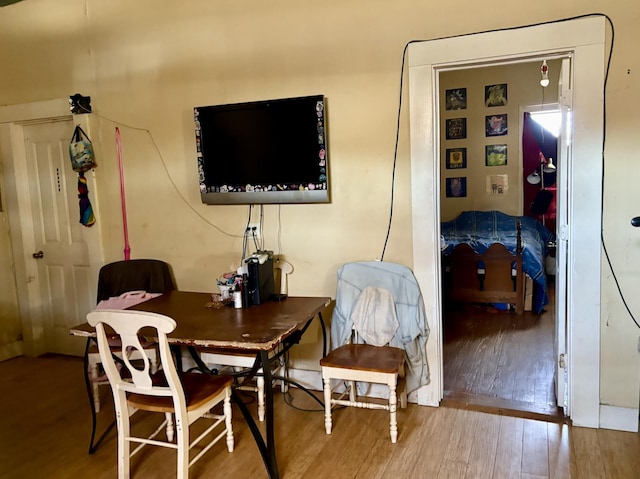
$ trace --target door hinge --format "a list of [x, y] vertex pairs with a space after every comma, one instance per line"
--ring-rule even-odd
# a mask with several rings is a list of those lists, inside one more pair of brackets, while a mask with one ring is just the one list
[[560, 353], [558, 360], [558, 364], [559, 368], [564, 369], [565, 369], [566, 365], [566, 362], [565, 355], [563, 352], [561, 355]]
[[558, 238], [559, 239], [563, 241], [567, 241], [568, 239], [568, 225], [564, 224], [558, 226]]

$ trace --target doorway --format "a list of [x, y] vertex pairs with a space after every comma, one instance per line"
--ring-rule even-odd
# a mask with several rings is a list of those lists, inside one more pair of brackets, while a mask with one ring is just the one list
[[[567, 396], [568, 411], [574, 425], [597, 427], [599, 423], [599, 370], [600, 228], [599, 217], [592, 212], [599, 211], [602, 199], [598, 181], [602, 170], [601, 157], [602, 135], [602, 87], [604, 79], [604, 63], [605, 18], [595, 16], [577, 19], [411, 44], [409, 50], [410, 139], [411, 147], [413, 239], [414, 270], [424, 296], [431, 331], [427, 349], [431, 373], [431, 383], [417, 392], [418, 403], [437, 406], [443, 396], [442, 343], [441, 263], [438, 232], [440, 223], [438, 203], [440, 196], [440, 156], [438, 100], [438, 72], [444, 69], [460, 68], [511, 60], [520, 61], [545, 55], [564, 54], [574, 58], [571, 75], [581, 94], [569, 92], [574, 103], [570, 106], [581, 122], [573, 122], [573, 141], [567, 160], [567, 168], [571, 175], [567, 201], [570, 217], [560, 238], [565, 243], [566, 261], [572, 266], [567, 269], [566, 305], [568, 385]], [[580, 170], [573, 168], [573, 160], [579, 162]], [[589, 171], [589, 175], [581, 175], [578, 171]]]
[[[90, 286], [101, 259], [99, 227], [87, 229], [79, 224], [78, 185], [77, 174], [72, 170], [68, 154], [68, 147], [75, 124], [81, 124], [85, 131], [89, 131], [87, 115], [74, 117], [69, 111], [69, 105], [66, 99], [0, 107], [0, 149], [2, 156], [6, 195], [6, 207], [11, 233], [12, 254], [15, 264], [15, 280], [23, 343], [23, 354], [35, 356], [48, 352], [81, 356], [84, 342], [74, 340], [69, 334], [69, 328], [84, 321], [84, 317], [95, 303], [95, 294]], [[96, 190], [93, 175], [86, 173], [92, 200], [96, 201]]]
[[[526, 300], [523, 314], [515, 314], [516, 306], [505, 303], [462, 303], [448, 300], [443, 302], [443, 405], [497, 411], [514, 415], [561, 420], [564, 412], [557, 408], [555, 379], [565, 377], [556, 373], [555, 349], [556, 313], [553, 275], [549, 273], [547, 260], [555, 261], [547, 244], [555, 235], [555, 201], [540, 212], [542, 201], [556, 189], [557, 140], [530, 118], [529, 110], [558, 111], [562, 59], [531, 58], [523, 62], [511, 58], [508, 62], [461, 69], [449, 69], [439, 72], [440, 156], [440, 216], [445, 243], [455, 241], [443, 253], [446, 265], [455, 244], [466, 241], [467, 235], [459, 236], [468, 221], [481, 221], [473, 231], [472, 249], [481, 254], [487, 243], [497, 242], [509, 246], [508, 233], [520, 217], [527, 216], [533, 221], [521, 221], [525, 240], [524, 271], [530, 276], [525, 282]], [[461, 120], [467, 124], [461, 135], [452, 135], [447, 126]], [[446, 298], [452, 290], [451, 276], [444, 272], [441, 287]], [[491, 225], [484, 223], [490, 210], [499, 212], [499, 219]], [[463, 193], [450, 191], [449, 185], [453, 180], [466, 186]], [[540, 84], [542, 60], [549, 83], [544, 89]], [[489, 126], [492, 119], [502, 120], [497, 131]], [[486, 239], [481, 228], [492, 225], [492, 231]], [[461, 152], [462, 161], [452, 162], [450, 156]], [[541, 296], [548, 298], [539, 306]], [[543, 171], [540, 155], [545, 159]], [[495, 272], [486, 275], [495, 279]], [[535, 184], [527, 183], [529, 177]]]

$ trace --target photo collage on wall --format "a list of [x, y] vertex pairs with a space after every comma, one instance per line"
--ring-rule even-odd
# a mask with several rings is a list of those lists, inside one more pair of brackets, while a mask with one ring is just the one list
[[[453, 118], [447, 118], [444, 123], [446, 144], [444, 162], [446, 170], [457, 170], [449, 172], [459, 175], [445, 178], [445, 193], [447, 198], [467, 197], [467, 177], [461, 175], [462, 171], [467, 168], [467, 147], [460, 144], [459, 140], [467, 139], [467, 118], [455, 113], [467, 109], [467, 88], [445, 89], [445, 110], [450, 111]], [[485, 145], [485, 167], [506, 166], [508, 159], [506, 138], [500, 138], [508, 135], [508, 114], [499, 110], [506, 107], [508, 102], [508, 89], [506, 82], [484, 86], [484, 107], [488, 109], [485, 115], [484, 130], [486, 138], [495, 138], [502, 143], [491, 143]], [[508, 174], [493, 174], [486, 177], [486, 192], [491, 195], [504, 195], [508, 189]]]
[[[445, 165], [447, 170], [461, 170], [467, 168], [467, 147], [445, 148]], [[445, 109], [449, 111], [467, 110], [467, 88], [455, 88], [445, 90]], [[458, 117], [445, 120], [445, 136], [446, 140], [462, 140], [467, 138], [467, 121], [466, 117]], [[447, 198], [467, 197], [467, 179], [464, 175], [455, 177], [447, 177], [445, 180], [445, 193]]]

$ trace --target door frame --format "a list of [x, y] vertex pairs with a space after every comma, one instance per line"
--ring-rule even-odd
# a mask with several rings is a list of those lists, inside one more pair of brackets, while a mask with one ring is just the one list
[[[431, 383], [417, 391], [418, 404], [437, 406], [443, 396], [442, 314], [439, 235], [440, 229], [440, 167], [438, 74], [440, 70], [467, 67], [548, 55], [567, 54], [573, 57], [573, 96], [574, 126], [572, 157], [567, 159], [570, 174], [568, 195], [569, 219], [568, 232], [567, 322], [569, 375], [568, 382], [569, 407], [574, 426], [599, 427], [600, 377], [600, 339], [601, 257], [600, 240], [602, 195], [600, 185], [602, 170], [603, 106], [605, 17], [588, 17], [538, 25], [414, 43], [409, 46], [410, 145], [411, 149], [413, 244], [414, 271], [423, 293], [431, 332], [426, 355], [430, 359]], [[579, 167], [572, 167], [574, 158]]]
[[[38, 270], [36, 262], [32, 256], [36, 245], [32, 224], [32, 214], [29, 196], [29, 173], [27, 169], [23, 129], [25, 125], [69, 120], [80, 126], [90, 135], [91, 128], [90, 115], [71, 115], [68, 98], [13, 105], [0, 107], [0, 160], [3, 164], [4, 172], [6, 208], [10, 231], [15, 268], [15, 274], [19, 313], [21, 318], [23, 341], [23, 354], [30, 356], [37, 356], [46, 352], [46, 346], [44, 329], [46, 324], [41, 314]], [[83, 235], [89, 249], [91, 277], [96, 277], [103, 260], [100, 221], [92, 227], [83, 229]], [[92, 196], [92, 205], [97, 217], [99, 209], [98, 192], [94, 170], [85, 173]]]

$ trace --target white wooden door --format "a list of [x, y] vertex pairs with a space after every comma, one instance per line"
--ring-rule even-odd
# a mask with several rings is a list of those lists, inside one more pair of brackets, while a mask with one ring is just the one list
[[31, 300], [31, 310], [44, 329], [45, 347], [48, 352], [81, 355], [83, 343], [69, 335], [69, 328], [84, 321], [86, 313], [92, 309], [89, 288], [91, 283], [88, 248], [82, 233], [84, 226], [79, 223], [79, 210], [77, 192], [77, 173], [72, 170], [68, 152], [68, 145], [74, 129], [72, 120], [24, 125], [23, 130], [27, 171], [29, 179], [28, 196], [32, 214], [31, 218], [34, 248], [31, 259], [36, 262], [37, 277], [32, 279], [38, 283], [36, 298]]
[[567, 280], [570, 276], [567, 269], [568, 245], [568, 236], [569, 200], [568, 196], [570, 167], [569, 166], [572, 130], [571, 117], [571, 62], [569, 58], [563, 58], [560, 75], [558, 93], [559, 104], [562, 115], [562, 127], [558, 147], [557, 192], [556, 235], [557, 239], [556, 258], [556, 389], [557, 406], [565, 409], [565, 414], [570, 415], [569, 407], [567, 382], [569, 376], [568, 372], [567, 349], [567, 331], [568, 303], [567, 298], [569, 285]]

